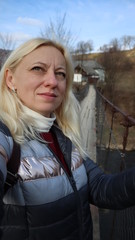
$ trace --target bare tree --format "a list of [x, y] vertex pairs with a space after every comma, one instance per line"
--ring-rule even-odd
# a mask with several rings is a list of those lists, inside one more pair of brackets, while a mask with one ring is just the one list
[[74, 38], [72, 33], [71, 30], [66, 27], [66, 14], [65, 12], [62, 18], [59, 17], [59, 16], [54, 20], [50, 20], [49, 24], [44, 28], [46, 29], [41, 30], [40, 34], [42, 35], [40, 36], [47, 38], [58, 41], [65, 45], [66, 46], [71, 50], [72, 49], [75, 42], [75, 38]]
[[77, 43], [77, 45], [76, 49], [74, 49], [73, 53], [74, 59], [80, 59], [82, 64], [83, 64], [84, 58], [86, 58], [86, 54], [90, 53], [93, 49], [93, 44], [92, 40], [87, 40], [89, 41], [81, 41]]
[[84, 54], [89, 53], [93, 50], [93, 44], [92, 40], [87, 40], [89, 41], [82, 41], [78, 42], [77, 46], [76, 53], [84, 55]]
[[7, 34], [0, 33], [0, 44], [1, 48], [5, 50], [9, 50], [10, 48], [10, 50], [14, 48], [15, 46], [15, 42], [12, 35], [7, 33]]
[[131, 36], [125, 35], [123, 36], [119, 39], [115, 38], [111, 40], [109, 44], [104, 44], [104, 45], [100, 47], [100, 51], [104, 52], [104, 51], [112, 49], [113, 51], [118, 50], [129, 50], [135, 47], [135, 36]]
[[135, 36], [130, 36], [126, 35], [122, 37], [121, 38], [121, 42], [124, 50], [128, 50], [127, 49], [129, 50], [133, 48], [134, 48], [135, 44]]
[[121, 50], [121, 46], [120, 41], [116, 38], [115, 38], [111, 40], [109, 46], [110, 44], [110, 50], [112, 50], [114, 52]]
[[109, 44], [104, 44], [104, 45], [100, 47], [100, 51], [104, 52], [108, 52], [112, 51], [113, 52], [121, 50], [121, 44], [120, 40], [119, 40], [116, 38], [115, 38], [111, 40]]
[[100, 46], [99, 50], [102, 52], [106, 52], [109, 48], [108, 44], [104, 44], [103, 46]]

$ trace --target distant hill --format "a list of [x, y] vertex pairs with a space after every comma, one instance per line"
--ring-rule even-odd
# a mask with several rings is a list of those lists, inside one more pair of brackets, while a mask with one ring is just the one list
[[[95, 60], [99, 58], [99, 56], [103, 54], [104, 53], [100, 52], [98, 53], [94, 53], [84, 54], [83, 56], [83, 60], [87, 60], [94, 59]], [[126, 56], [130, 58], [131, 58], [131, 60], [135, 62], [135, 48], [130, 50], [126, 50], [122, 51], [125, 52]], [[82, 55], [73, 55], [73, 59], [81, 60], [82, 59]]]

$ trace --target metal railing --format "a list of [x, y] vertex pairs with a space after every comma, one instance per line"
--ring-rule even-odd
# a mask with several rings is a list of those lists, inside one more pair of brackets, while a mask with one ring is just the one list
[[[111, 102], [104, 96], [101, 93], [97, 88], [96, 90], [98, 95], [101, 97], [102, 101], [104, 101], [105, 106], [105, 110], [106, 110], [108, 106], [111, 110], [111, 124], [110, 129], [113, 130], [113, 124], [114, 118], [116, 113], [120, 113], [123, 118], [123, 121], [120, 122], [120, 126], [121, 124], [125, 129], [123, 137], [123, 144], [122, 142], [123, 148], [123, 152], [125, 152], [127, 144], [128, 136], [129, 132], [129, 128], [133, 127], [134, 125], [135, 127], [135, 119], [131, 116], [128, 114], [124, 112], [119, 108], [116, 106]], [[110, 146], [111, 137], [111, 133], [110, 131], [109, 146]]]
[[[97, 130], [98, 131], [98, 136], [99, 140], [97, 146], [99, 147], [98, 152], [99, 150], [98, 157], [98, 163], [103, 167], [105, 171], [113, 173], [121, 171], [126, 168], [130, 167], [135, 166], [135, 148], [128, 152], [127, 147], [129, 144], [129, 139], [130, 137], [135, 147], [134, 141], [135, 137], [135, 119], [130, 115], [124, 112], [110, 101], [96, 88], [97, 94], [97, 109], [98, 113], [97, 122], [100, 125]], [[100, 240], [108, 239], [113, 240], [119, 239], [126, 240], [135, 240], [135, 206], [127, 209], [119, 211], [108, 210], [107, 212], [99, 209], [100, 229]], [[121, 150], [119, 147], [118, 143], [114, 137], [114, 129], [117, 134], [117, 130], [121, 132], [117, 135], [121, 135], [121, 138], [118, 140], [121, 141]], [[112, 139], [115, 143], [115, 147], [116, 148], [112, 149]], [[104, 137], [106, 131], [107, 138]], [[119, 130], [121, 125], [122, 131]], [[107, 228], [108, 233], [105, 232]]]

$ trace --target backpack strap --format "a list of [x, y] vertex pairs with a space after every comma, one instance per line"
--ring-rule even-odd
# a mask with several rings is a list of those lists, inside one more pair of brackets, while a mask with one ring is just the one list
[[[13, 140], [13, 149], [12, 154], [7, 164], [7, 175], [4, 187], [4, 192], [5, 192], [16, 183], [18, 179], [18, 175], [17, 174], [20, 163], [20, 145], [18, 144]], [[1, 131], [8, 136], [9, 136], [13, 137], [12, 136], [9, 129], [8, 128], [4, 123], [0, 121], [0, 131]]]
[[13, 149], [11, 157], [8, 162], [7, 165], [7, 175], [5, 183], [5, 192], [16, 183], [18, 179], [18, 175], [17, 174], [20, 163], [20, 148], [19, 144], [17, 144], [13, 139], [14, 146], [13, 144]]

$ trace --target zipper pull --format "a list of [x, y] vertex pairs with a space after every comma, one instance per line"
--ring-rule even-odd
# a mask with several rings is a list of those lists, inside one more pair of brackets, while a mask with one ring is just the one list
[[70, 182], [72, 187], [74, 191], [77, 191], [76, 183], [72, 175], [70, 178]]

